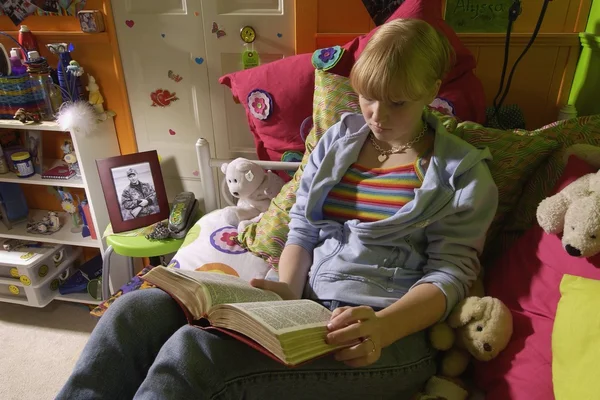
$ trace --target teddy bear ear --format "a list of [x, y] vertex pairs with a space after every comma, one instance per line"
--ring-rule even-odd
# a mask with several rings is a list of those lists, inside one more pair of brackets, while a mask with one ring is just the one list
[[225, 174], [226, 174], [228, 165], [230, 164], [227, 163], [225, 163], [221, 165], [221, 172]]
[[478, 320], [482, 318], [485, 308], [484, 300], [482, 298], [471, 296], [473, 297], [468, 297], [462, 301], [456, 306], [454, 308], [448, 317], [447, 321], [451, 328], [458, 328], [467, 325], [472, 320]]
[[536, 215], [538, 223], [545, 232], [549, 234], [557, 234], [563, 231], [565, 216], [570, 204], [567, 198], [559, 193], [559, 194], [549, 197], [541, 201], [536, 211]]

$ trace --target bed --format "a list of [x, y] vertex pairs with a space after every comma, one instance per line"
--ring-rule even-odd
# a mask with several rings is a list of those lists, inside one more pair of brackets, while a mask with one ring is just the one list
[[[527, 283], [544, 278], [542, 269], [532, 271], [521, 285], [519, 293], [514, 293], [505, 277], [523, 278], [519, 255], [523, 252], [539, 261], [543, 255], [537, 251], [543, 240], [553, 239], [536, 232], [535, 213], [538, 203], [573, 173], [566, 166], [565, 153], [575, 145], [584, 144], [600, 147], [600, 116], [586, 117], [553, 123], [534, 130], [499, 130], [486, 127], [477, 121], [485, 107], [483, 88], [473, 74], [468, 50], [450, 38], [461, 59], [445, 83], [446, 95], [430, 105], [431, 112], [436, 114], [447, 130], [477, 147], [488, 147], [494, 157], [489, 166], [500, 192], [500, 204], [488, 236], [482, 258], [485, 270], [493, 271], [486, 275], [486, 289], [507, 304], [515, 317], [516, 329], [512, 345], [495, 360], [477, 364], [472, 374], [476, 383], [486, 391], [488, 399], [547, 399], [553, 397], [553, 383], [564, 382], [564, 375], [553, 375], [551, 353], [552, 326], [561, 297], [559, 290], [560, 279], [540, 288], [545, 291], [534, 298], [527, 295], [534, 288]], [[240, 232], [234, 227], [223, 224], [219, 217], [220, 207], [227, 205], [226, 196], [220, 196], [219, 167], [230, 160], [212, 158], [207, 139], [200, 138], [196, 144], [199, 169], [203, 187], [204, 215], [189, 231], [183, 245], [170, 262], [169, 267], [232, 274], [247, 280], [257, 277], [277, 279], [276, 269], [286, 238], [289, 219], [288, 213], [295, 200], [295, 192], [302, 173], [302, 167], [322, 134], [346, 112], [359, 112], [357, 97], [350, 86], [347, 74], [364, 41], [368, 39], [368, 35], [355, 39], [345, 46], [326, 48], [338, 53], [333, 63], [324, 65], [314, 61], [322, 49], [312, 54], [302, 54], [248, 70], [226, 75], [221, 80], [245, 108], [249, 127], [255, 139], [258, 164], [265, 168], [279, 171], [287, 182], [261, 219]], [[139, 278], [152, 267], [148, 267], [91, 313], [99, 316], [119, 297], [131, 291], [149, 287]], [[252, 95], [260, 97], [272, 114], [263, 120], [252, 107]], [[392, 17], [405, 17], [406, 5], [420, 3], [416, 0], [407, 0]], [[470, 92], [460, 92], [462, 79], [468, 80]], [[285, 78], [291, 74], [297, 78], [292, 88]], [[439, 28], [452, 37], [439, 19], [434, 19]], [[546, 322], [531, 329], [540, 315]], [[561, 251], [555, 241], [550, 241], [556, 254]], [[548, 299], [552, 299], [554, 306], [548, 307]], [[452, 94], [458, 100], [448, 101]]]

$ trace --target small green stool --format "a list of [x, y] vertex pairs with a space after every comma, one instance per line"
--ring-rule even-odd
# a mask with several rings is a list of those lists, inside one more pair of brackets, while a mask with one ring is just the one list
[[176, 252], [181, 246], [185, 239], [147, 240], [144, 235], [131, 237], [114, 235], [106, 236], [106, 242], [108, 246], [103, 255], [102, 284], [102, 300], [107, 300], [110, 296], [109, 276], [110, 272], [110, 258], [113, 252], [123, 256], [127, 257], [129, 270], [129, 279], [133, 278], [134, 270], [133, 258], [156, 257]]

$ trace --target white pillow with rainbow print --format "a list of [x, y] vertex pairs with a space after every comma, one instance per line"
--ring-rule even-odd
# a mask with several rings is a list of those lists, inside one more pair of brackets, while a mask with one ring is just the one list
[[170, 267], [192, 270], [219, 272], [236, 276], [248, 281], [254, 278], [264, 278], [271, 268], [262, 258], [256, 256], [236, 243], [234, 239], [238, 235], [237, 228], [223, 223], [221, 217], [221, 210], [216, 210], [204, 216], [190, 229], [181, 247], [170, 262]]

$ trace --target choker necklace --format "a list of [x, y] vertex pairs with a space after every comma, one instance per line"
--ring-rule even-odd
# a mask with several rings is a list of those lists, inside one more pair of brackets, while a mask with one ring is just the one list
[[371, 142], [374, 147], [380, 154], [378, 157], [379, 162], [385, 162], [389, 156], [389, 155], [402, 152], [407, 149], [410, 148], [421, 140], [424, 136], [428, 129], [428, 125], [424, 122], [423, 130], [418, 134], [415, 138], [408, 142], [404, 144], [399, 146], [395, 146], [388, 150], [382, 149], [377, 143], [372, 132], [368, 135]]

